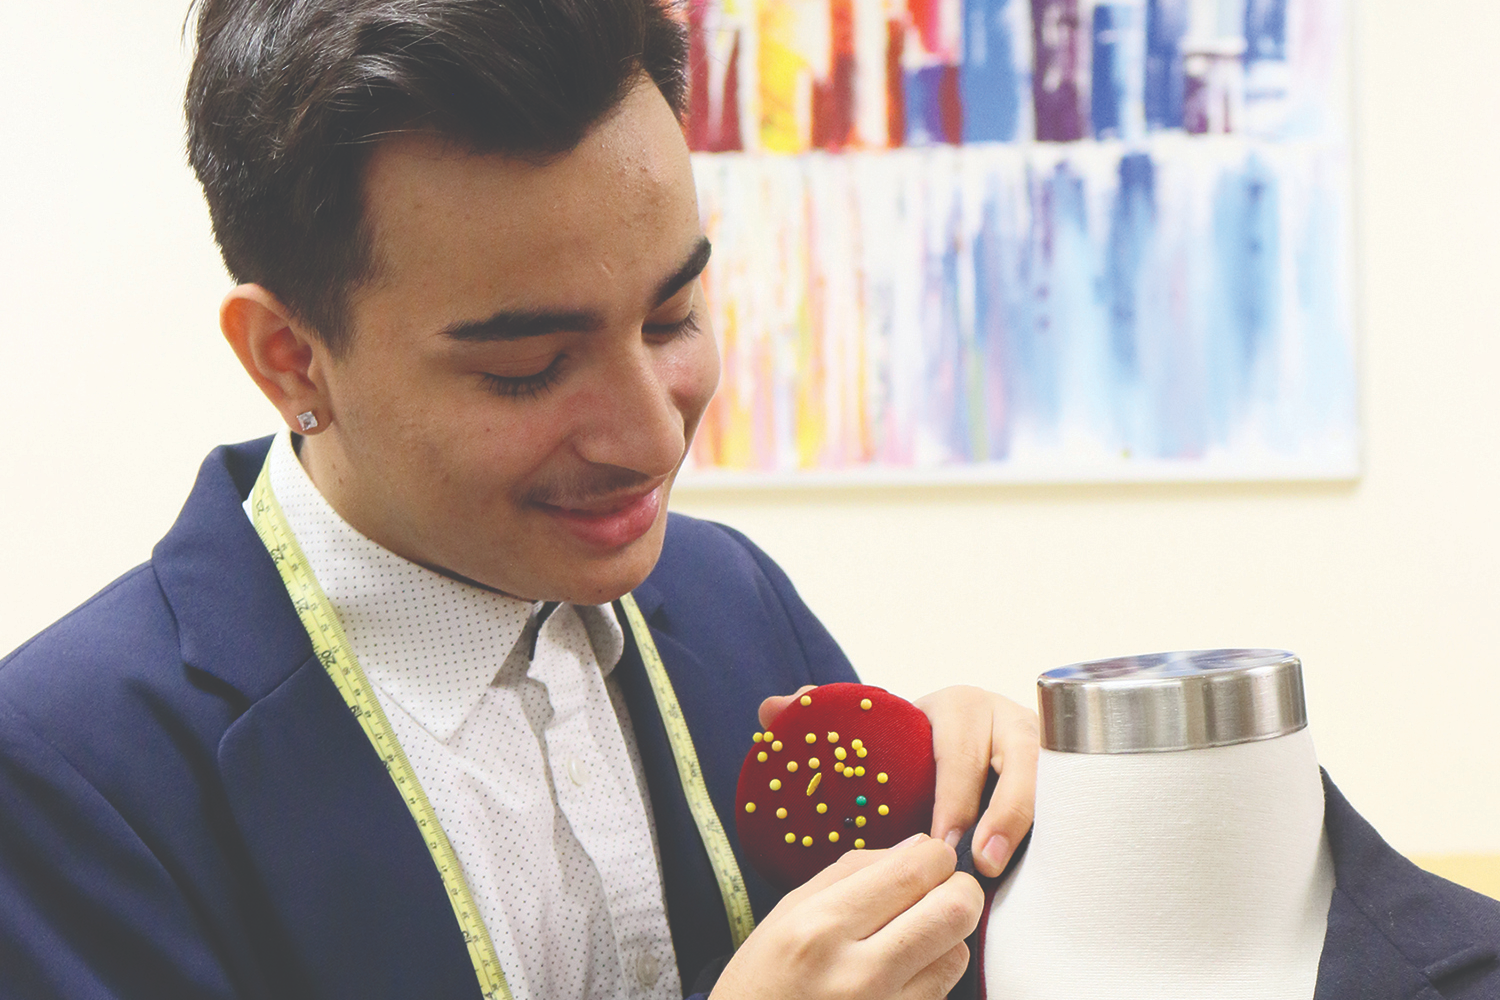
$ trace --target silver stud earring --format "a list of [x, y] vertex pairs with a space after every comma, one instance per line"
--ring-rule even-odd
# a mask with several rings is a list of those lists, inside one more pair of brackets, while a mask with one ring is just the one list
[[313, 411], [306, 411], [301, 413], [297, 414], [296, 418], [302, 432], [307, 432], [315, 429], [320, 425]]

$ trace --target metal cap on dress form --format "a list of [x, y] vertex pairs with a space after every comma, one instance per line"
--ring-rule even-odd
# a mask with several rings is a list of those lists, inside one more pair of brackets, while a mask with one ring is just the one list
[[1037, 679], [1042, 745], [1049, 750], [1079, 753], [1142, 753], [1208, 748], [1275, 738], [1303, 729], [1307, 723], [1300, 660], [1288, 651], [1260, 649], [1221, 649], [1169, 652], [1080, 663], [1049, 671]]

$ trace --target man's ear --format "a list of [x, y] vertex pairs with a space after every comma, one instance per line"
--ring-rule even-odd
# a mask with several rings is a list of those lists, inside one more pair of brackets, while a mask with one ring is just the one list
[[229, 291], [220, 307], [221, 331], [245, 369], [291, 429], [304, 433], [326, 428], [333, 420], [326, 382], [321, 376], [327, 361], [327, 351], [276, 296], [258, 284], [243, 284]]

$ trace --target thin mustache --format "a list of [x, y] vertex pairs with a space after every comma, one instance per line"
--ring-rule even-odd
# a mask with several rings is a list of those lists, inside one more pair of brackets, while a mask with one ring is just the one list
[[623, 494], [646, 492], [663, 479], [633, 470], [614, 466], [596, 466], [582, 473], [541, 484], [527, 494], [527, 500], [531, 503], [569, 509], [580, 509], [601, 501], [613, 499]]

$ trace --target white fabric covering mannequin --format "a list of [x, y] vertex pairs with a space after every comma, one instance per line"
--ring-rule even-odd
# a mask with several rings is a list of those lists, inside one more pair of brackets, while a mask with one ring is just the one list
[[[1324, 789], [1302, 706], [1299, 665], [1293, 677], [1298, 721], [1296, 731], [1227, 745], [1154, 752], [1068, 752], [1044, 748], [1039, 765], [1035, 825], [1028, 850], [993, 899], [982, 946], [984, 983], [989, 1000], [1235, 1000], [1307, 1000], [1313, 998], [1334, 882], [1332, 863], [1323, 829]], [[1110, 726], [1133, 726], [1157, 740], [1173, 728], [1139, 715], [1172, 710], [1170, 700], [1130, 702], [1131, 712], [1100, 711], [1095, 698], [1091, 738], [1108, 735]], [[1239, 709], [1250, 708], [1252, 728], [1265, 733], [1268, 719], [1288, 706], [1241, 697]], [[1043, 697], [1044, 747], [1056, 744], [1047, 734], [1060, 728]]]

